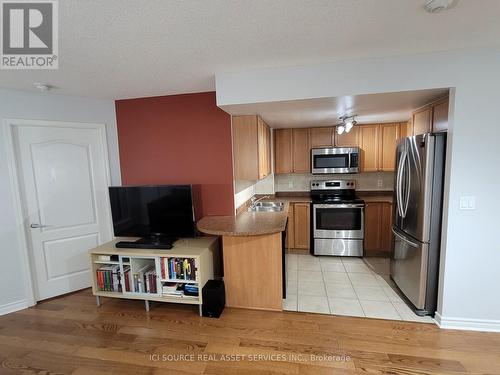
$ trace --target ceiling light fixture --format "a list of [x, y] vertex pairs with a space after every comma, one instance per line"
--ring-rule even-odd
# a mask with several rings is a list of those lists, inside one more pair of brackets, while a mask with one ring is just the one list
[[351, 130], [357, 123], [354, 119], [356, 115], [348, 116], [344, 115], [339, 118], [342, 122], [337, 125], [337, 133], [340, 135], [344, 133], [349, 133]]
[[438, 13], [444, 10], [448, 9], [452, 7], [456, 4], [456, 0], [427, 0], [424, 6], [424, 8], [427, 12], [432, 13]]

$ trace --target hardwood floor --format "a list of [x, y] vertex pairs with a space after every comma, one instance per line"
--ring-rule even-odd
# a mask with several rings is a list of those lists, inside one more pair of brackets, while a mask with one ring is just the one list
[[379, 374], [500, 374], [500, 334], [441, 330], [434, 325], [428, 324], [299, 313], [257, 311], [227, 308], [220, 319], [201, 318], [197, 314], [197, 307], [154, 303], [150, 312], [146, 313], [142, 301], [103, 299], [101, 307], [96, 307], [94, 298], [88, 289], [80, 292], [41, 303], [35, 307], [0, 317], [0, 374], [186, 374], [190, 373], [217, 374]]

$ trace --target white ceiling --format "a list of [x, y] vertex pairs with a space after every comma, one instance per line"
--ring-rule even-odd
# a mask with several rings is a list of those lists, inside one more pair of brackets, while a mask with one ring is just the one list
[[425, 90], [389, 93], [371, 94], [330, 98], [324, 98], [278, 102], [259, 103], [223, 106], [224, 110], [233, 115], [258, 114], [273, 128], [289, 128], [323, 126], [329, 126], [336, 125], [339, 121], [339, 117], [345, 115], [357, 115], [355, 120], [362, 124], [371, 123], [394, 122], [407, 121], [410, 117], [412, 111], [434, 100], [444, 96], [448, 93], [448, 89], [430, 89]]
[[298, 65], [345, 59], [419, 53], [430, 51], [500, 45], [499, 0], [460, 0], [454, 8], [439, 14], [428, 14], [423, 9], [424, 0], [212, 0], [65, 0], [59, 2], [60, 36], [59, 71], [0, 71], [0, 87], [31, 89], [33, 82], [45, 82], [60, 88], [56, 92], [113, 99], [214, 90], [214, 74], [223, 71], [239, 71], [265, 67]]

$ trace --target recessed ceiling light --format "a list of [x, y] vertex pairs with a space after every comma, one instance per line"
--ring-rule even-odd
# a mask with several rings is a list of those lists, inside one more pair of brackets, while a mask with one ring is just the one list
[[45, 83], [34, 83], [33, 86], [42, 92], [45, 92], [50, 90], [54, 87], [50, 85]]
[[427, 0], [425, 6], [424, 4], [424, 8], [427, 12], [432, 13], [437, 13], [450, 8], [454, 6], [455, 5], [457, 0]]

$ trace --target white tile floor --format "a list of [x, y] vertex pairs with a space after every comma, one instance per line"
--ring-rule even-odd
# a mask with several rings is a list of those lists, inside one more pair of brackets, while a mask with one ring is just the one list
[[372, 258], [367, 259], [368, 265], [361, 258], [341, 257], [316, 257], [309, 255], [287, 254], [287, 297], [283, 302], [283, 310], [363, 317], [432, 323], [433, 319], [429, 317], [419, 317], [410, 309], [398, 294], [391, 286], [391, 282], [388, 276], [389, 270], [388, 260]]

